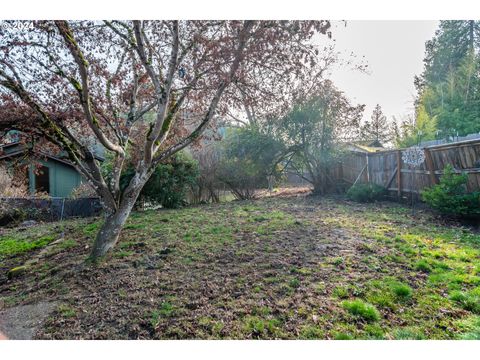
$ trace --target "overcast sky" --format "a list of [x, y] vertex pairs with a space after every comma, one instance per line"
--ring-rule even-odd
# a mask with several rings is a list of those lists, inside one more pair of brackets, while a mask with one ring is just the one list
[[393, 115], [400, 118], [413, 112], [413, 102], [415, 94], [415, 89], [413, 83], [414, 75], [422, 73], [425, 47], [425, 41], [432, 38], [438, 25], [438, 21], [348, 21], [346, 26], [342, 23], [337, 22], [333, 24], [332, 33], [336, 46], [337, 51], [341, 51], [347, 57], [352, 51], [358, 59], [364, 59], [368, 65], [369, 74], [359, 72], [344, 68], [334, 68], [331, 77], [339, 89], [344, 91], [353, 102], [367, 105], [363, 119], [369, 119], [375, 105], [379, 103], [390, 122]]

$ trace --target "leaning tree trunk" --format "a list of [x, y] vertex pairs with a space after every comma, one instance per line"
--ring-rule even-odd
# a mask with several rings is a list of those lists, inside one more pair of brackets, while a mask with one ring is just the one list
[[114, 247], [117, 242], [119, 238], [120, 233], [130, 213], [133, 208], [135, 201], [131, 204], [125, 204], [114, 213], [106, 217], [105, 221], [100, 230], [97, 234], [93, 247], [91, 254], [92, 259], [96, 259], [105, 256], [110, 249]]
[[125, 191], [119, 206], [112, 214], [106, 216], [104, 223], [101, 228], [96, 237], [91, 254], [91, 258], [94, 260], [104, 256], [114, 247], [118, 240], [124, 225], [136, 203], [142, 189], [151, 174], [145, 171], [141, 174], [136, 174]]

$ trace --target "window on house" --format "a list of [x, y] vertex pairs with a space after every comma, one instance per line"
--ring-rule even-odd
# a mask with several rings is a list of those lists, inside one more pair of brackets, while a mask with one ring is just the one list
[[36, 192], [45, 192], [50, 193], [49, 172], [49, 168], [44, 166], [42, 166], [37, 172], [35, 175], [35, 188]]

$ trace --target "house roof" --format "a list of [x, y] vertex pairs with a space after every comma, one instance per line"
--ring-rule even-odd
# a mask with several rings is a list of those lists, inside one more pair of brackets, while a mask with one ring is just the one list
[[[6, 148], [10, 148], [14, 146], [18, 146], [20, 148], [17, 150], [15, 150], [11, 152], [1, 154], [0, 156], [0, 160], [17, 156], [24, 154], [26, 149], [25, 148], [20, 142], [12, 142], [14, 143], [9, 143], [2, 146], [0, 146], [0, 151]], [[62, 163], [69, 166], [73, 167], [73, 164], [69, 161], [53, 155], [41, 151], [35, 150], [35, 153], [39, 155]]]
[[[8, 143], [0, 146], [0, 159], [2, 159], [18, 155], [25, 152], [25, 148], [24, 144], [19, 141]], [[65, 158], [57, 155], [53, 155], [39, 150], [35, 150], [35, 153], [49, 158], [73, 167], [74, 166], [72, 162]], [[11, 148], [17, 146], [20, 148], [18, 150], [3, 154], [2, 153], [5, 148]], [[94, 158], [102, 162], [106, 159], [94, 152]]]
[[350, 150], [360, 152], [371, 153], [376, 152], [383, 151], [386, 149], [385, 148], [377, 146], [369, 146], [356, 143], [351, 143], [347, 145], [351, 146], [350, 147]]

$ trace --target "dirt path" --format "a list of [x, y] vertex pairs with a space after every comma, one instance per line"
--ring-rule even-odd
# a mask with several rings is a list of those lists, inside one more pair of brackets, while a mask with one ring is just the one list
[[56, 302], [41, 302], [33, 305], [23, 305], [10, 308], [0, 313], [0, 337], [3, 333], [8, 339], [19, 340], [29, 340], [33, 339], [35, 332], [39, 329], [50, 313], [56, 308]]

